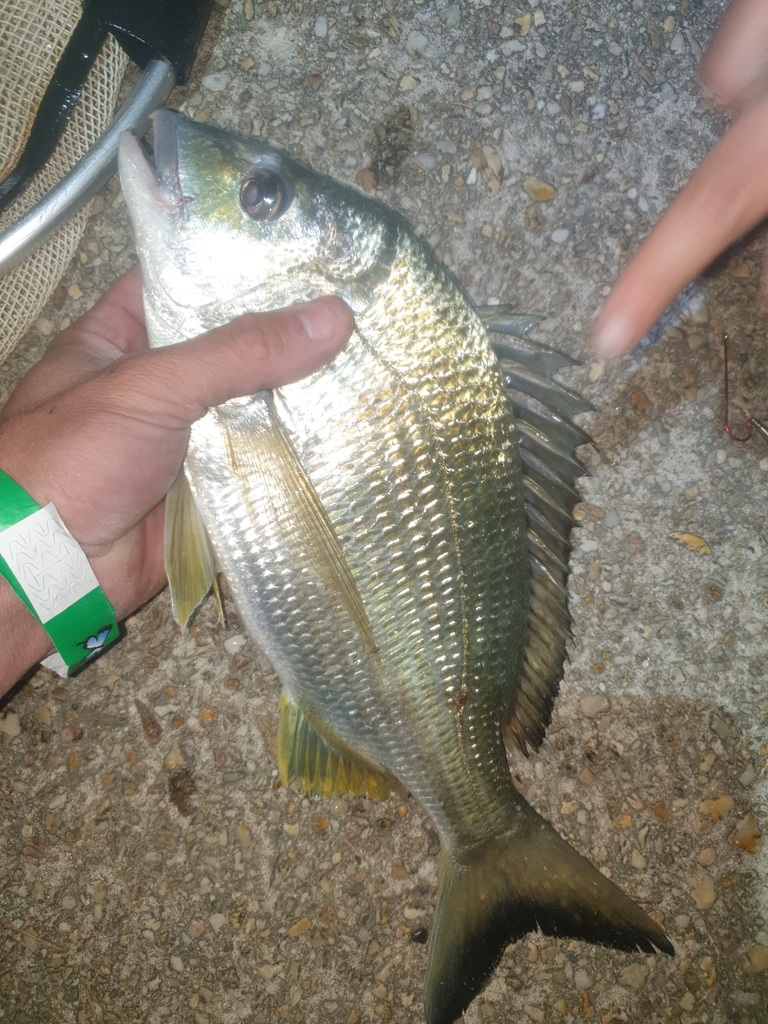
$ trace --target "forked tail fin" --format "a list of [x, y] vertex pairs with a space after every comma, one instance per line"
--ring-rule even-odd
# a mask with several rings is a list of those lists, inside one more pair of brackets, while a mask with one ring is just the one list
[[626, 895], [567, 844], [544, 820], [535, 815], [531, 830], [519, 835], [508, 835], [489, 844], [466, 865], [457, 865], [446, 852], [440, 856], [437, 902], [425, 982], [425, 1014], [428, 1024], [453, 1024], [486, 983], [509, 943], [538, 928], [545, 934], [580, 939], [629, 951], [675, 953], [663, 929]]

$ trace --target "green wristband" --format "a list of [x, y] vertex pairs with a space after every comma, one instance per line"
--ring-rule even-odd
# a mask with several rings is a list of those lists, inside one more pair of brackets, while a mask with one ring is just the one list
[[57, 651], [42, 663], [66, 678], [120, 636], [114, 609], [104, 593], [83, 551], [64, 525], [52, 503], [42, 508], [10, 477], [0, 469], [0, 573], [51, 637]]

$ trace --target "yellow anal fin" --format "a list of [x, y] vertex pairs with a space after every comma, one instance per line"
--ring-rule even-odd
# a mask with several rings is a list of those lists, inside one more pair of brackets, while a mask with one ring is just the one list
[[385, 800], [392, 791], [401, 791], [401, 787], [389, 772], [365, 758], [346, 744], [329, 729], [323, 727], [322, 732], [311, 723], [301, 709], [291, 698], [282, 693], [280, 700], [280, 716], [277, 741], [277, 758], [281, 781], [286, 787], [294, 777], [300, 779], [308, 795], [328, 796], [334, 793], [342, 794], [351, 792], [359, 796], [365, 791], [372, 798]]
[[165, 568], [170, 587], [173, 613], [178, 625], [185, 626], [210, 589], [215, 579], [214, 555], [201, 517], [186, 477], [182, 469], [167, 494], [165, 512], [164, 541]]

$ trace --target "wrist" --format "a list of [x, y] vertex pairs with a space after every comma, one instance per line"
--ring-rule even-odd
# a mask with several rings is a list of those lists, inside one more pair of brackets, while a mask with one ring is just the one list
[[[0, 472], [0, 570], [16, 596], [39, 623], [56, 648], [44, 664], [65, 677], [119, 637], [114, 609], [105, 594], [83, 550], [66, 526], [52, 503], [41, 507], [30, 494], [5, 472]], [[18, 628], [5, 630], [11, 662], [25, 670], [32, 650], [37, 647], [29, 627], [11, 611], [7, 614]], [[33, 645], [31, 651], [27, 644], [31, 638]]]
[[53, 650], [50, 638], [43, 628], [14, 592], [9, 583], [0, 576], [0, 698], [26, 673]]

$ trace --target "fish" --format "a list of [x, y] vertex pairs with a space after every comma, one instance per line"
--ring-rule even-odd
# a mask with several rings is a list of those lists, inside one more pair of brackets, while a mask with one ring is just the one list
[[154, 164], [132, 135], [120, 140], [120, 173], [142, 268], [147, 325], [152, 346], [180, 343], [248, 311], [269, 310], [330, 293], [344, 298], [356, 316], [350, 344], [333, 362], [299, 383], [221, 404], [193, 425], [183, 469], [166, 505], [166, 564], [175, 616], [184, 625], [222, 571], [247, 630], [268, 655], [282, 683], [276, 756], [284, 785], [297, 778], [310, 796], [353, 791], [378, 798], [405, 789], [426, 809], [440, 837], [437, 895], [424, 984], [424, 1014], [428, 1024], [453, 1023], [485, 986], [508, 944], [533, 930], [634, 951], [675, 953], [662, 927], [562, 839], [519, 793], [509, 771], [505, 738], [525, 752], [541, 744], [559, 684], [570, 626], [566, 584], [576, 477], [583, 471], [573, 452], [588, 436], [571, 419], [589, 406], [553, 376], [569, 359], [531, 338], [536, 321], [506, 306], [474, 307], [459, 283], [400, 215], [366, 194], [304, 166], [280, 150], [164, 110], [154, 114]]

